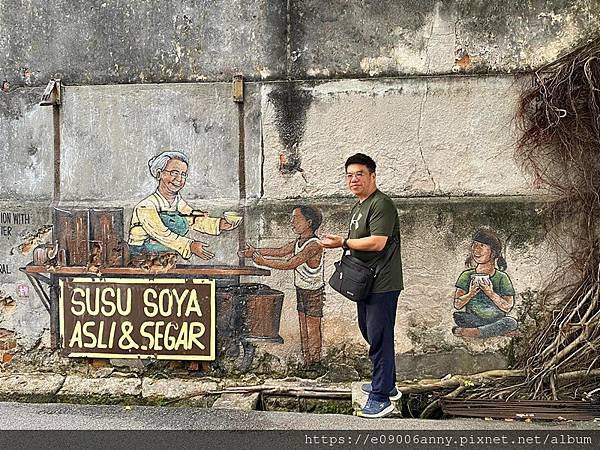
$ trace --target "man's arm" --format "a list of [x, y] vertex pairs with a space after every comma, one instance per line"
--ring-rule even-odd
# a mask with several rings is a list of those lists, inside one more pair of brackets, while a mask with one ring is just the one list
[[[373, 235], [367, 237], [350, 239], [346, 239], [346, 244], [348, 248], [360, 251], [379, 251], [383, 250], [388, 240], [388, 236], [383, 236]], [[326, 248], [338, 248], [343, 246], [344, 239], [342, 236], [329, 234], [323, 234], [318, 242], [321, 247]]]

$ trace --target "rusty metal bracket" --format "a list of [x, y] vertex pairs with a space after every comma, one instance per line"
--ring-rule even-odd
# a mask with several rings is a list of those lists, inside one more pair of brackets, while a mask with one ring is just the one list
[[46, 310], [50, 313], [50, 307], [51, 301], [49, 292], [46, 292], [41, 283], [48, 285], [48, 290], [50, 289], [51, 279], [43, 275], [34, 273], [27, 273], [24, 268], [18, 269], [25, 274], [33, 286], [39, 298]]
[[47, 85], [42, 95], [41, 100], [39, 104], [41, 106], [56, 106], [61, 104], [61, 79], [51, 79]]
[[56, 79], [52, 78], [48, 83], [43, 93], [39, 106], [53, 106], [53, 129], [54, 151], [54, 176], [53, 205], [57, 205], [60, 200], [60, 148], [61, 144], [60, 131], [60, 106], [62, 102], [62, 84], [60, 79]]
[[240, 103], [244, 101], [244, 80], [243, 75], [235, 75], [233, 79], [233, 98], [234, 102], [236, 102]]

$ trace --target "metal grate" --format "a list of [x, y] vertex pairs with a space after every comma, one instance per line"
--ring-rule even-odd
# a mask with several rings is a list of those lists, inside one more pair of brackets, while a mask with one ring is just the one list
[[592, 420], [600, 416], [600, 406], [582, 401], [520, 400], [507, 401], [497, 400], [475, 400], [441, 399], [440, 401], [443, 412], [449, 416], [472, 417], [485, 417], [502, 419], [561, 420]]

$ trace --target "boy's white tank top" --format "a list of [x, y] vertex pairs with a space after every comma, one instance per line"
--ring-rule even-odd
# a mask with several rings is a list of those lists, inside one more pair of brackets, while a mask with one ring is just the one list
[[[296, 287], [308, 290], [315, 290], [324, 286], [324, 258], [322, 252], [319, 264], [317, 268], [312, 268], [305, 262], [298, 266], [294, 271], [294, 283]], [[318, 241], [318, 237], [313, 237], [300, 246], [299, 244], [299, 240], [296, 241], [294, 255], [295, 255], [302, 251], [309, 243]]]

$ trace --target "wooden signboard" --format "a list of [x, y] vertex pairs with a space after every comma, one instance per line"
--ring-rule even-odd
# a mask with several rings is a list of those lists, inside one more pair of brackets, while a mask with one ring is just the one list
[[164, 359], [179, 360], [215, 360], [215, 281], [203, 279], [187, 280], [183, 279], [89, 278], [65, 278], [60, 280], [59, 313], [61, 342], [63, 355], [71, 357]]

